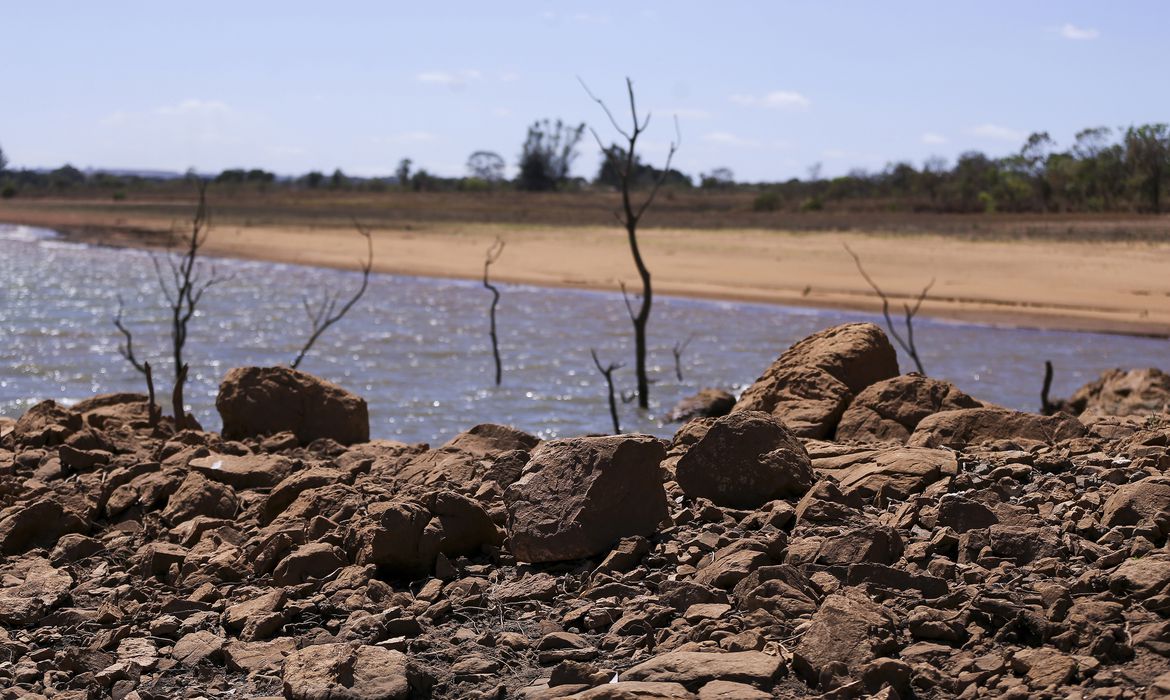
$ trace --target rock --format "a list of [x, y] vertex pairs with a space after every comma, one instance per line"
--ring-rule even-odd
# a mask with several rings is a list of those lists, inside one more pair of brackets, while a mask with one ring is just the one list
[[0, 624], [11, 627], [18, 627], [34, 623], [58, 606], [67, 602], [74, 580], [66, 570], [54, 568], [48, 560], [38, 557], [30, 557], [15, 563], [13, 569], [0, 571], [0, 615]]
[[410, 690], [406, 670], [406, 656], [400, 652], [375, 646], [339, 643], [306, 647], [291, 654], [285, 659], [283, 669], [283, 693], [288, 700], [394, 700], [409, 698]]
[[851, 323], [833, 327], [812, 335], [796, 343], [777, 359], [759, 379], [742, 394], [732, 411], [756, 410], [771, 413], [782, 420], [794, 433], [802, 437], [821, 438], [831, 435], [851, 398], [871, 384], [898, 375], [896, 353], [882, 330], [872, 323]]
[[851, 402], [838, 423], [836, 437], [837, 441], [878, 442], [885, 441], [905, 443], [924, 418], [937, 412], [982, 407], [981, 402], [965, 394], [951, 383], [914, 374], [907, 374], [880, 381], [864, 389]]
[[1133, 595], [1141, 600], [1160, 593], [1170, 593], [1167, 589], [1170, 585], [1170, 555], [1150, 555], [1143, 557], [1124, 561], [1108, 578], [1109, 588], [1116, 593]]
[[766, 413], [755, 411], [739, 411], [715, 420], [701, 439], [689, 448], [676, 465], [676, 479], [690, 499], [707, 498], [717, 505], [737, 508], [754, 508], [775, 499], [800, 497], [811, 487], [815, 480], [808, 454], [800, 442], [779, 420]]
[[187, 466], [213, 481], [228, 485], [235, 489], [270, 488], [275, 486], [291, 474], [297, 463], [287, 457], [266, 454], [237, 456], [233, 455], [214, 454], [209, 456], [192, 459]]
[[229, 641], [223, 649], [223, 654], [227, 668], [251, 674], [259, 673], [272, 674], [280, 671], [286, 657], [297, 651], [295, 640], [286, 636], [268, 641]]
[[638, 535], [650, 535], [667, 516], [666, 495], [661, 481], [659, 464], [666, 455], [662, 442], [649, 436], [622, 435], [563, 439], [544, 443], [534, 451], [519, 480], [507, 489], [504, 495], [511, 551], [520, 561], [537, 562], [564, 561], [606, 553], [620, 538]]
[[954, 477], [958, 472], [958, 463], [953, 452], [948, 450], [912, 447], [897, 447], [883, 450], [867, 450], [835, 460], [819, 460], [813, 464], [820, 472], [830, 474], [835, 478], [842, 493], [848, 496], [857, 496], [868, 501], [880, 497], [884, 502], [890, 499], [902, 501], [925, 490], [927, 486], [945, 477]]
[[184, 666], [194, 666], [201, 663], [215, 663], [222, 659], [222, 653], [225, 643], [224, 639], [209, 631], [204, 630], [190, 633], [185, 635], [176, 642], [171, 652], [171, 656]]
[[1016, 672], [1024, 674], [1029, 686], [1037, 690], [1056, 687], [1071, 681], [1079, 666], [1073, 658], [1055, 649], [1043, 647], [1041, 648], [1021, 649], [1012, 656], [1011, 665]]
[[272, 491], [264, 502], [261, 509], [261, 522], [266, 524], [274, 520], [282, 514], [303, 492], [334, 484], [345, 480], [345, 475], [341, 471], [328, 467], [314, 467], [296, 473], [282, 480]]
[[188, 554], [188, 550], [180, 545], [164, 542], [151, 542], [142, 546], [136, 554], [137, 567], [143, 577], [158, 577], [165, 576], [170, 570], [172, 566], [181, 567]]
[[757, 651], [725, 652], [674, 651], [656, 656], [629, 669], [620, 676], [624, 680], [677, 683], [693, 691], [712, 681], [720, 680], [746, 684], [765, 689], [770, 688], [785, 668], [782, 658]]
[[1142, 416], [1170, 412], [1170, 375], [1156, 368], [1123, 370], [1119, 369], [1107, 370], [1097, 379], [1081, 387], [1064, 403], [1063, 409], [1084, 419], [1094, 419], [1106, 416]]
[[907, 443], [911, 446], [924, 447], [946, 447], [958, 449], [998, 440], [1009, 440], [1025, 446], [1036, 445], [1046, 445], [1083, 436], [1086, 431], [1085, 426], [1074, 418], [1066, 414], [1047, 416], [998, 408], [972, 408], [935, 413], [923, 419]]
[[605, 684], [568, 696], [576, 700], [694, 700], [696, 696], [677, 683], [661, 682], [621, 681], [615, 683]]
[[698, 700], [769, 700], [773, 695], [746, 684], [721, 680], [716, 680], [708, 683], [701, 688], [698, 693]]
[[1170, 512], [1170, 476], [1160, 475], [1147, 477], [1136, 482], [1120, 486], [1108, 499], [1105, 503], [1101, 518], [1103, 527], [1112, 527], [1120, 525], [1136, 525], [1144, 523], [1153, 523], [1155, 518], [1159, 516], [1166, 517]]
[[82, 428], [81, 414], [73, 410], [61, 406], [53, 401], [49, 400], [38, 403], [29, 409], [18, 419], [13, 427], [13, 436], [17, 443], [29, 448], [49, 447], [61, 444], [71, 435]]
[[224, 438], [234, 440], [272, 435], [287, 431], [293, 433], [303, 446], [324, 437], [345, 445], [369, 441], [369, 421], [366, 401], [336, 385], [303, 372], [285, 367], [244, 367], [232, 369], [222, 381], [215, 405], [222, 418]]
[[835, 687], [835, 679], [855, 673], [869, 661], [891, 654], [897, 647], [896, 641], [897, 629], [895, 623], [885, 608], [865, 599], [857, 599], [839, 595], [829, 595], [823, 602], [793, 652], [793, 666], [797, 673], [809, 683], [828, 689]]
[[211, 481], [197, 472], [191, 472], [183, 481], [179, 487], [170, 497], [166, 508], [162, 514], [163, 518], [173, 525], [178, 524], [198, 516], [204, 516], [214, 518], [234, 518], [238, 508], [238, 501], [234, 491], [231, 487]]
[[84, 533], [89, 531], [89, 524], [72, 512], [67, 510], [55, 499], [48, 498], [31, 502], [25, 506], [17, 506], [0, 512], [0, 553], [10, 555], [23, 553], [34, 548], [48, 548], [54, 546], [60, 537], [69, 533]]
[[371, 505], [367, 510], [368, 518], [352, 522], [346, 536], [346, 546], [357, 564], [374, 564], [385, 574], [396, 577], [429, 575], [433, 570], [440, 554], [450, 558], [478, 553], [485, 547], [501, 544], [502, 536], [488, 513], [478, 502], [448, 490], [428, 494], [420, 499], [387, 501]]
[[[478, 482], [490, 471], [493, 457], [518, 450], [530, 451], [540, 442], [536, 437], [507, 426], [491, 424], [481, 424], [456, 436], [440, 448], [426, 452], [410, 460], [398, 474], [398, 478], [409, 483], [432, 485], [447, 483], [462, 486]], [[501, 485], [508, 486], [510, 481]]]
[[736, 397], [728, 391], [714, 388], [703, 388], [697, 393], [678, 402], [669, 414], [668, 419], [673, 422], [684, 422], [696, 418], [727, 416], [736, 403]]
[[344, 550], [325, 542], [313, 542], [301, 546], [279, 562], [273, 573], [273, 582], [279, 586], [298, 585], [308, 580], [322, 578], [347, 565]]

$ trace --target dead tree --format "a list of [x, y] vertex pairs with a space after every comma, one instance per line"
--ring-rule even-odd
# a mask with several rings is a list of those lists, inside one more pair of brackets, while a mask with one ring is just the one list
[[891, 336], [913, 361], [919, 374], [926, 375], [915, 343], [913, 321], [928, 293], [935, 283], [934, 278], [922, 289], [913, 306], [904, 303], [906, 334], [905, 338], [897, 331], [890, 314], [890, 303], [888, 297], [864, 269], [860, 258], [848, 245], [844, 244], [845, 249], [853, 259], [860, 274], [880, 298], [882, 302], [882, 313]]
[[307, 296], [302, 298], [302, 304], [311, 325], [310, 335], [290, 365], [293, 369], [297, 369], [309, 351], [321, 335], [330, 327], [342, 319], [366, 292], [373, 263], [373, 246], [371, 232], [355, 220], [354, 224], [360, 234], [365, 238], [367, 245], [367, 257], [362, 266], [362, 281], [354, 295], [338, 308], [339, 297], [337, 292], [325, 292], [317, 305], [311, 304]]
[[613, 427], [614, 434], [620, 434], [621, 432], [613, 379], [612, 373], [625, 365], [622, 363], [612, 363], [603, 367], [599, 359], [595, 350], [591, 349], [590, 351], [596, 367], [606, 380], [608, 392], [608, 404]]
[[496, 316], [497, 307], [501, 296], [498, 288], [489, 281], [489, 267], [498, 260], [503, 251], [505, 243], [502, 239], [497, 237], [485, 254], [483, 277], [483, 286], [491, 292], [493, 296], [489, 311], [490, 325], [490, 336], [495, 366], [495, 382], [498, 387], [502, 381], [502, 366], [498, 343]]
[[1043, 383], [1041, 391], [1041, 415], [1053, 415], [1060, 411], [1061, 407], [1059, 402], [1053, 402], [1050, 398], [1051, 385], [1054, 377], [1054, 369], [1051, 360], [1045, 360], [1045, 371]]
[[[206, 200], [207, 181], [198, 181], [198, 201], [191, 222], [190, 233], [185, 236], [183, 249], [179, 255], [170, 254], [166, 257], [168, 270], [165, 272], [157, 256], [151, 256], [161, 292], [168, 304], [170, 315], [171, 346], [175, 375], [172, 398], [177, 429], [183, 429], [188, 423], [183, 406], [183, 390], [188, 374], [183, 355], [188, 336], [189, 325], [195, 314], [199, 303], [208, 289], [229, 279], [216, 275], [213, 267], [205, 277], [199, 258], [200, 251], [206, 240], [210, 226], [210, 213]], [[138, 361], [134, 353], [132, 332], [122, 323], [123, 303], [119, 296], [119, 309], [113, 323], [126, 339], [118, 351], [134, 368], [148, 378], [148, 388], [153, 395], [153, 375], [149, 373], [147, 363]]]
[[686, 339], [680, 343], [675, 343], [672, 349], [674, 359], [676, 378], [680, 383], [684, 381], [681, 366], [681, 356], [693, 339], [694, 333], [688, 335]]
[[650, 114], [640, 121], [637, 112], [632, 82], [628, 77], [626, 81], [632, 124], [631, 131], [621, 127], [604, 101], [594, 95], [583, 80], [578, 79], [586, 92], [603, 110], [614, 128], [626, 141], [626, 149], [606, 149], [595, 129], [590, 129], [602, 151], [609, 160], [619, 179], [623, 207], [614, 215], [625, 228], [632, 256], [642, 283], [641, 304], [635, 314], [626, 297], [627, 306], [634, 327], [638, 402], [641, 409], [649, 408], [649, 382], [646, 367], [646, 330], [652, 306], [651, 275], [643, 260], [637, 240], [637, 226], [652, 203], [670, 171], [672, 159], [681, 142], [676, 118], [676, 139], [671, 141], [664, 168], [657, 174], [645, 199], [638, 206], [632, 202], [631, 191], [636, 184], [637, 164], [636, 148], [638, 139], [647, 128], [650, 120]]

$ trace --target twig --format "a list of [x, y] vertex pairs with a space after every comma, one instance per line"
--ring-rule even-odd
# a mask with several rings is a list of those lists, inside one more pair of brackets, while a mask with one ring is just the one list
[[337, 306], [338, 298], [336, 293], [325, 293], [320, 303], [314, 308], [306, 297], [301, 300], [311, 325], [311, 333], [291, 364], [292, 369], [297, 369], [317, 340], [326, 330], [345, 316], [367, 290], [373, 262], [373, 246], [371, 232], [354, 219], [354, 224], [360, 234], [365, 238], [367, 245], [367, 258], [362, 268], [362, 282], [356, 292], [338, 311]]
[[614, 434], [620, 434], [621, 431], [612, 375], [614, 371], [624, 366], [622, 363], [611, 363], [607, 366], [603, 367], [595, 350], [591, 348], [590, 352], [595, 365], [605, 378], [608, 389], [608, 402], [613, 428]]
[[1054, 375], [1054, 368], [1051, 360], [1045, 360], [1045, 371], [1041, 394], [1041, 413], [1044, 415], [1054, 415], [1058, 409], [1050, 400], [1050, 390]]
[[120, 355], [124, 358], [139, 372], [146, 375], [148, 380], [148, 385], [150, 382], [150, 372], [148, 363], [145, 364], [138, 361], [134, 353], [133, 346], [133, 337], [131, 331], [124, 325], [122, 321], [124, 309], [124, 301], [121, 295], [117, 295], [118, 303], [118, 309], [113, 321], [115, 328], [125, 336], [125, 343], [119, 346], [118, 351]]
[[687, 336], [685, 340], [680, 343], [675, 343], [672, 349], [672, 353], [674, 358], [676, 377], [680, 383], [684, 381], [681, 366], [681, 358], [682, 354], [686, 349], [694, 338], [694, 334], [692, 333]]
[[853, 259], [860, 274], [879, 297], [882, 302], [882, 314], [885, 319], [888, 331], [899, 345], [915, 363], [918, 373], [926, 376], [915, 342], [913, 328], [913, 321], [928, 293], [935, 283], [934, 278], [924, 287], [918, 296], [913, 307], [908, 304], [903, 305], [905, 313], [905, 323], [907, 330], [907, 335], [905, 339], [898, 332], [893, 323], [890, 313], [890, 305], [888, 297], [864, 269], [860, 257], [847, 244], [843, 244], [845, 249]]
[[489, 267], [498, 260], [502, 253], [506, 243], [498, 236], [485, 254], [483, 278], [483, 286], [491, 292], [493, 296], [489, 311], [490, 323], [490, 336], [495, 366], [495, 382], [498, 387], [502, 381], [502, 365], [498, 345], [496, 314], [497, 307], [501, 296], [498, 288], [489, 281]]

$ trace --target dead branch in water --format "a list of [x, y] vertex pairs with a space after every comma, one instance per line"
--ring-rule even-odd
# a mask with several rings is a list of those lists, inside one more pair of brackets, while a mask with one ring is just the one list
[[136, 358], [133, 347], [133, 337], [131, 331], [123, 324], [124, 301], [121, 295], [117, 295], [118, 303], [118, 309], [113, 321], [113, 323], [117, 330], [124, 335], [125, 340], [124, 344], [119, 345], [118, 351], [120, 355], [130, 363], [135, 370], [147, 376], [148, 380], [148, 384], [152, 384], [149, 366], [149, 363], [142, 363]]
[[149, 362], [144, 362], [143, 367], [148, 389], [148, 421], [152, 431], [157, 429], [159, 425], [161, 417], [161, 407], [156, 405], [156, 397], [152, 370]]
[[595, 350], [591, 348], [590, 352], [595, 365], [605, 378], [608, 390], [608, 404], [612, 422], [614, 434], [620, 434], [621, 430], [620, 425], [615, 394], [615, 390], [612, 376], [614, 371], [624, 366], [623, 363], [611, 363], [607, 366], [603, 367]]
[[652, 184], [649, 193], [640, 205], [634, 206], [631, 195], [638, 169], [636, 151], [637, 141], [647, 128], [650, 120], [650, 114], [646, 114], [645, 119], [639, 120], [631, 79], [627, 78], [626, 83], [633, 129], [627, 130], [620, 126], [606, 103], [592, 93], [584, 81], [578, 78], [587, 95], [600, 106], [614, 128], [626, 141], [626, 148], [606, 148], [595, 129], [590, 128], [601, 151], [609, 160], [619, 180], [623, 207], [614, 215], [625, 228], [631, 253], [642, 283], [641, 304], [636, 314], [626, 297], [627, 307], [635, 330], [635, 342], [637, 393], [640, 409], [649, 408], [649, 384], [646, 365], [646, 329], [652, 306], [651, 275], [642, 258], [637, 237], [638, 224], [655, 199], [670, 170], [673, 157], [681, 142], [677, 119], [675, 121], [676, 139], [671, 141], [664, 167]]
[[371, 232], [354, 219], [354, 224], [360, 234], [365, 238], [367, 245], [367, 258], [362, 267], [362, 281], [356, 293], [338, 308], [339, 297], [337, 292], [325, 292], [318, 304], [313, 306], [306, 295], [302, 300], [302, 304], [311, 325], [310, 335], [290, 365], [293, 369], [297, 369], [309, 351], [321, 335], [330, 327], [342, 319], [366, 292], [373, 263], [373, 246]]
[[918, 296], [914, 305], [904, 304], [905, 322], [907, 333], [905, 338], [897, 331], [890, 314], [890, 303], [888, 297], [864, 269], [860, 258], [847, 244], [843, 244], [845, 249], [853, 259], [861, 275], [882, 301], [882, 313], [891, 336], [915, 363], [918, 373], [925, 376], [925, 372], [915, 343], [913, 321], [928, 293], [936, 281], [934, 278], [924, 287]]
[[1050, 401], [1050, 394], [1051, 386], [1054, 376], [1054, 368], [1051, 360], [1045, 360], [1045, 371], [1041, 393], [1041, 413], [1044, 415], [1055, 415], [1060, 409], [1059, 403]]
[[674, 359], [676, 378], [680, 383], [684, 381], [681, 366], [681, 356], [695, 336], [693, 333], [687, 336], [685, 340], [680, 343], [675, 343], [672, 349]]
[[498, 344], [496, 317], [496, 311], [501, 296], [498, 288], [489, 281], [489, 267], [498, 260], [503, 251], [505, 243], [501, 238], [497, 237], [485, 254], [483, 278], [483, 286], [491, 292], [493, 296], [489, 311], [490, 323], [490, 336], [495, 366], [495, 382], [498, 387], [502, 381], [502, 367]]

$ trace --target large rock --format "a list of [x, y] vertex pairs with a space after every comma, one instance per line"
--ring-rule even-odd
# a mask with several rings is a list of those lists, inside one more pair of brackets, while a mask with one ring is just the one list
[[74, 513], [66, 509], [56, 499], [44, 498], [24, 505], [18, 505], [0, 512], [0, 554], [20, 554], [37, 547], [52, 548], [61, 536], [71, 533], [84, 533], [90, 531], [89, 523]]
[[405, 655], [400, 652], [375, 646], [337, 643], [310, 646], [290, 654], [283, 663], [283, 691], [287, 700], [393, 700], [407, 698], [410, 694]]
[[909, 447], [893, 447], [885, 449], [860, 451], [832, 458], [814, 460], [814, 468], [835, 478], [842, 493], [849, 497], [855, 495], [867, 500], [879, 497], [883, 499], [906, 500], [942, 478], [955, 476], [958, 472], [958, 462], [953, 452], [940, 449]]
[[1106, 528], [1118, 525], [1135, 525], [1153, 522], [1155, 518], [1160, 516], [1170, 521], [1170, 476], [1160, 475], [1148, 477], [1120, 487], [1107, 499], [1102, 516], [1102, 523]]
[[659, 464], [666, 455], [662, 443], [651, 436], [639, 435], [571, 438], [546, 442], [534, 451], [519, 480], [505, 491], [509, 537], [513, 554], [522, 561], [541, 562], [570, 560], [605, 553], [622, 537], [652, 534], [667, 515], [667, 504]]
[[831, 594], [825, 599], [820, 608], [810, 621], [807, 630], [794, 650], [792, 665], [797, 673], [808, 682], [830, 689], [835, 686], [835, 679], [854, 674], [866, 663], [889, 654], [897, 648], [896, 625], [885, 608], [868, 600]]
[[330, 438], [344, 445], [369, 441], [369, 417], [365, 400], [331, 383], [300, 371], [285, 367], [243, 367], [230, 370], [220, 386], [216, 406], [223, 420], [223, 435], [226, 440], [265, 436], [287, 431], [293, 433], [303, 445], [320, 438]]
[[722, 680], [769, 688], [784, 670], [784, 660], [778, 655], [770, 655], [758, 651], [722, 652], [674, 651], [654, 657], [627, 670], [621, 676], [622, 680], [677, 683], [694, 690], [711, 681]]
[[199, 473], [194, 471], [189, 473], [176, 491], [170, 496], [167, 506], [162, 515], [172, 526], [199, 516], [230, 519], [234, 517], [239, 506], [234, 490], [229, 486], [211, 481]]
[[907, 444], [911, 446], [936, 448], [945, 447], [956, 449], [1002, 440], [1009, 441], [1025, 446], [1054, 443], [1083, 436], [1086, 432], [1085, 426], [1076, 419], [1066, 414], [1046, 416], [1000, 408], [974, 408], [940, 412], [929, 416], [921, 421]]
[[871, 384], [898, 375], [896, 352], [883, 331], [872, 323], [851, 323], [833, 327], [812, 335], [796, 343], [777, 359], [754, 384], [742, 394], [733, 411], [757, 410], [771, 413], [781, 419], [793, 432], [802, 437], [823, 438], [832, 434], [851, 399]]
[[706, 498], [718, 505], [736, 508], [755, 508], [769, 501], [784, 498], [799, 498], [811, 487], [815, 480], [809, 456], [800, 441], [778, 420], [770, 414], [757, 411], [740, 411], [715, 420], [701, 439], [687, 450], [676, 465], [676, 479], [683, 490], [691, 499]]
[[346, 537], [346, 546], [357, 564], [375, 564], [385, 574], [391, 576], [420, 576], [432, 573], [439, 553], [451, 557], [478, 553], [483, 547], [501, 544], [502, 536], [486, 510], [477, 502], [453, 492], [441, 491], [427, 494], [419, 499], [381, 502], [369, 506], [366, 517], [351, 524]]
[[74, 581], [65, 569], [54, 568], [48, 560], [38, 557], [30, 557], [16, 562], [12, 569], [0, 570], [0, 625], [7, 627], [17, 627], [27, 625], [37, 621], [51, 610], [67, 601]]
[[410, 460], [397, 475], [399, 479], [411, 483], [430, 485], [447, 483], [462, 486], [479, 481], [490, 473], [495, 457], [518, 450], [526, 452], [534, 448], [540, 441], [534, 436], [507, 426], [492, 424], [481, 424], [456, 436], [439, 448], [428, 451]]
[[298, 464], [292, 460], [279, 455], [259, 454], [239, 455], [213, 454], [209, 456], [192, 459], [187, 466], [211, 480], [225, 484], [237, 489], [274, 487], [292, 473]]
[[720, 417], [728, 414], [737, 402], [735, 396], [726, 390], [711, 388], [704, 388], [697, 393], [681, 400], [671, 411], [669, 415], [669, 421], [684, 422], [695, 418]]
[[932, 414], [944, 411], [982, 407], [981, 402], [965, 394], [951, 383], [915, 374], [907, 374], [880, 381], [866, 388], [853, 399], [837, 426], [836, 437], [837, 441], [853, 441], [869, 443], [881, 441], [906, 442], [922, 420]]
[[1064, 404], [1065, 410], [1085, 418], [1096, 418], [1104, 416], [1140, 416], [1170, 412], [1170, 375], [1156, 368], [1107, 370], [1096, 380], [1081, 387]]
[[55, 401], [47, 400], [34, 405], [19, 418], [12, 429], [17, 443], [29, 447], [47, 447], [61, 444], [68, 437], [82, 428], [82, 415], [74, 410], [58, 405]]

